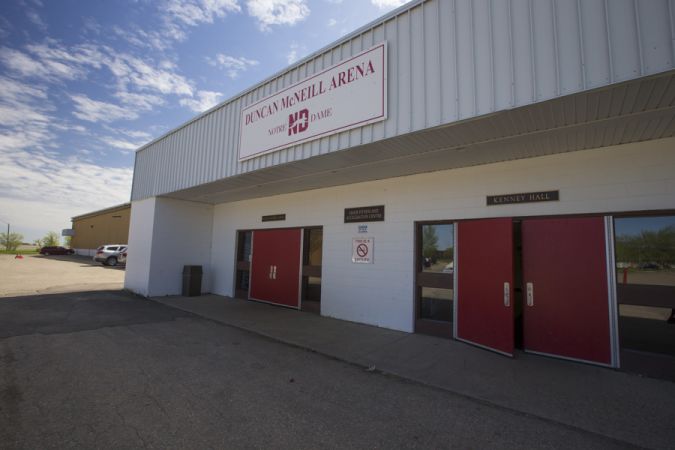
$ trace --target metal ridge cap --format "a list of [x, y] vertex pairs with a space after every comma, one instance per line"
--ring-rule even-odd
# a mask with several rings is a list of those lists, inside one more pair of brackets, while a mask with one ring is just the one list
[[131, 206], [131, 202], [126, 202], [124, 203], [104, 208], [75, 216], [71, 216], [71, 221], [78, 219], [86, 218], [86, 217], [95, 215], [109, 211], [126, 208]]

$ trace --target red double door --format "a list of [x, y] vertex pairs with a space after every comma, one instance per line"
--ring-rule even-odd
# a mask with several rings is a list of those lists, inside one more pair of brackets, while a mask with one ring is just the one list
[[[512, 356], [514, 349], [515, 312], [518, 307], [522, 312], [523, 347], [526, 351], [608, 365], [612, 364], [606, 252], [604, 219], [600, 217], [578, 218], [532, 219], [522, 221], [520, 230], [521, 258], [515, 258], [513, 219], [506, 218], [458, 222], [457, 239], [457, 309], [456, 338]], [[517, 277], [516, 261], [522, 266], [522, 275]]]
[[276, 229], [272, 230], [257, 230], [253, 232], [250, 292], [249, 298], [289, 307], [300, 308], [300, 284], [302, 233], [302, 229]]

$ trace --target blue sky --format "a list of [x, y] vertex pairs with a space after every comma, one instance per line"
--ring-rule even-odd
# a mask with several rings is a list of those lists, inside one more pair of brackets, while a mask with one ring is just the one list
[[10, 222], [13, 230], [22, 233], [29, 243], [49, 232], [69, 228], [71, 216], [129, 201], [135, 149], [198, 114], [402, 4], [405, 0], [58, 0], [5, 0], [0, 11], [0, 219], [0, 229]]

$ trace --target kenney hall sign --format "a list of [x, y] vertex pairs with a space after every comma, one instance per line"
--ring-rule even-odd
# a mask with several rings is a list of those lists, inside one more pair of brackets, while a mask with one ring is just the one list
[[382, 43], [320, 72], [277, 93], [242, 109], [240, 127], [239, 160], [244, 160], [329, 135], [386, 119], [387, 110], [386, 95], [386, 43]]

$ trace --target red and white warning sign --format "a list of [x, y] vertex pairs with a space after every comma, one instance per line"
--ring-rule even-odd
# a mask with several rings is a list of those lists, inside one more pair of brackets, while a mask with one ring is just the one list
[[352, 262], [357, 263], [372, 264], [373, 262], [374, 238], [353, 238], [352, 251]]

